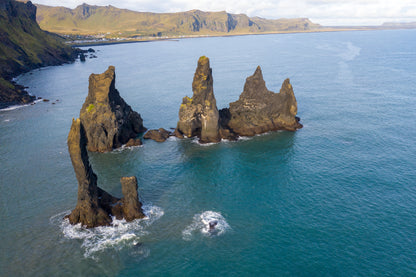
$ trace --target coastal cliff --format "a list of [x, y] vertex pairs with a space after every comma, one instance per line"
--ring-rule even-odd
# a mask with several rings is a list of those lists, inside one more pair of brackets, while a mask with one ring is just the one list
[[123, 100], [115, 86], [115, 66], [109, 66], [107, 70], [101, 74], [91, 74], [89, 78], [89, 89], [88, 94], [82, 107], [80, 113], [80, 119], [85, 129], [87, 140], [87, 148], [89, 151], [102, 152], [106, 152], [119, 147], [126, 143], [131, 139], [136, 139], [137, 135], [147, 130], [143, 125], [143, 121], [140, 115], [136, 112]]
[[193, 94], [192, 98], [184, 97], [179, 112], [179, 120], [177, 124], [177, 130], [179, 133], [189, 137], [197, 136], [202, 143], [217, 142], [221, 139], [219, 132], [219, 113], [216, 104], [216, 100], [213, 91], [213, 86], [212, 69], [210, 68], [209, 59], [204, 56], [199, 58], [192, 85]]
[[28, 94], [22, 86], [17, 85], [11, 81], [13, 77], [36, 68], [46, 66], [57, 65], [74, 60], [77, 54], [76, 50], [64, 44], [62, 39], [56, 35], [41, 30], [36, 21], [36, 14], [37, 8], [29, 1], [26, 3], [19, 2], [12, 0], [0, 0], [0, 99], [0, 109], [11, 105], [24, 104], [30, 103], [35, 97]]
[[121, 178], [122, 190], [124, 197], [121, 199], [114, 197], [97, 186], [97, 176], [93, 171], [90, 164], [86, 146], [87, 142], [85, 131], [80, 119], [74, 119], [67, 139], [68, 149], [78, 183], [78, 199], [75, 209], [67, 217], [72, 225], [80, 223], [84, 226], [88, 228], [111, 225], [113, 215], [118, 219], [124, 218], [128, 221], [145, 217], [138, 199], [137, 188], [137, 181], [136, 177], [125, 177]]

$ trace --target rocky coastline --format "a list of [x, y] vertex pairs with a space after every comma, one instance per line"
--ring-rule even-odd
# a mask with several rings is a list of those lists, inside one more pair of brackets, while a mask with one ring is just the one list
[[31, 103], [37, 98], [29, 94], [24, 87], [13, 82], [13, 78], [21, 74], [40, 67], [59, 65], [64, 63], [73, 62], [83, 50], [77, 49], [64, 44], [63, 40], [60, 36], [41, 30], [36, 21], [36, 14], [37, 8], [29, 1], [25, 3], [12, 0], [2, 0], [0, 3], [0, 51], [2, 54], [0, 57], [0, 109], [13, 105], [21, 105]]

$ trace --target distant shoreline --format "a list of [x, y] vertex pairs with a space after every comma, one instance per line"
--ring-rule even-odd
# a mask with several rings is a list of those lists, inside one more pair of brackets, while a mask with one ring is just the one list
[[361, 31], [371, 31], [394, 30], [410, 30], [416, 28], [397, 28], [374, 26], [362, 27], [359, 26], [355, 27], [325, 27], [321, 29], [317, 29], [304, 31], [281, 31], [258, 33], [218, 34], [206, 35], [186, 35], [157, 38], [150, 37], [145, 39], [134, 39], [124, 38], [116, 40], [98, 41], [91, 40], [91, 42], [84, 42], [80, 43], [67, 41], [67, 45], [74, 47], [80, 47], [101, 46], [118, 44], [137, 43], [145, 42], [168, 41], [177, 41], [181, 39], [203, 38], [220, 37], [231, 37], [240, 36], [259, 35], [282, 34], [296, 34], [311, 33], [334, 32]]

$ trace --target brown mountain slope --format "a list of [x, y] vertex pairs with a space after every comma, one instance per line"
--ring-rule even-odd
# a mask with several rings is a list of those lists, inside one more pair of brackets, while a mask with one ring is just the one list
[[92, 6], [84, 4], [72, 9], [61, 7], [51, 7], [42, 5], [38, 5], [37, 20], [42, 29], [53, 32], [64, 34], [88, 34], [111, 33], [123, 36], [147, 36], [156, 34], [161, 35], [208, 35], [250, 33], [275, 32], [284, 31], [307, 31], [321, 28], [320, 25], [312, 23], [307, 19], [287, 19], [269, 20], [257, 17], [251, 18], [243, 14], [231, 14], [224, 12], [205, 12], [197, 10], [175, 13], [160, 13], [138, 12], [118, 8], [111, 6]]

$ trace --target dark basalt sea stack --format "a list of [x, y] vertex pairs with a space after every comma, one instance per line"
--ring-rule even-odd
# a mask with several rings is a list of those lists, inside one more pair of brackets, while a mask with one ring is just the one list
[[145, 217], [141, 208], [141, 204], [138, 199], [137, 190], [137, 181], [136, 177], [123, 177], [121, 181], [124, 198], [120, 199], [112, 196], [108, 193], [97, 186], [97, 177], [90, 166], [88, 154], [86, 147], [87, 141], [85, 131], [80, 119], [75, 119], [72, 123], [67, 142], [69, 152], [78, 183], [78, 199], [76, 207], [67, 217], [72, 225], [80, 223], [87, 228], [91, 228], [99, 226], [106, 226], [111, 224], [112, 220], [111, 215], [119, 219], [124, 218], [128, 221]]
[[291, 85], [288, 78], [283, 83], [279, 93], [275, 93], [267, 89], [262, 73], [261, 68], [257, 67], [255, 73], [246, 79], [244, 90], [237, 101], [230, 104], [229, 110], [221, 110], [222, 117], [221, 124], [223, 127], [240, 136], [251, 136], [270, 131], [283, 130], [294, 131], [303, 127], [299, 122], [299, 118], [296, 117], [297, 111], [297, 102]]
[[179, 112], [179, 119], [176, 130], [177, 136], [184, 135], [188, 137], [198, 136], [201, 143], [217, 142], [221, 140], [219, 132], [219, 115], [213, 90], [213, 85], [212, 70], [210, 67], [209, 60], [206, 56], [199, 57], [197, 68], [194, 77], [192, 85], [193, 94], [192, 98], [184, 97]]
[[120, 181], [122, 186], [122, 193], [124, 197], [122, 199], [122, 214], [126, 221], [131, 221], [139, 218], [143, 218], [144, 216], [142, 209], [142, 205], [139, 201], [137, 192], [138, 186], [137, 178], [134, 176], [130, 177], [122, 177]]
[[110, 66], [103, 74], [91, 74], [89, 78], [89, 91], [85, 101], [80, 112], [80, 118], [85, 130], [88, 142], [87, 147], [89, 151], [105, 152], [121, 146], [127, 142], [132, 138], [136, 138], [138, 134], [147, 130], [143, 126], [143, 121], [140, 114], [132, 110], [130, 106], [124, 101], [115, 87], [115, 66]]

